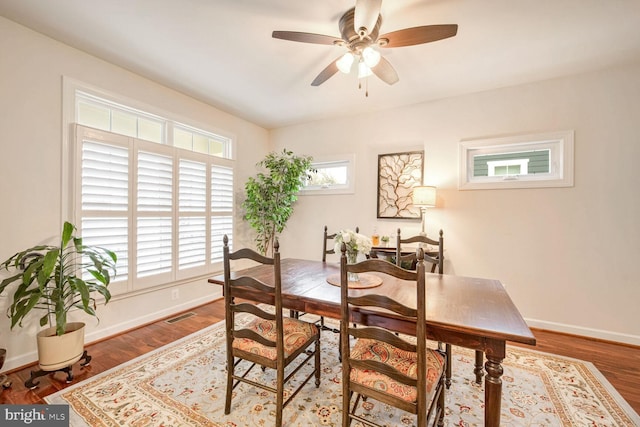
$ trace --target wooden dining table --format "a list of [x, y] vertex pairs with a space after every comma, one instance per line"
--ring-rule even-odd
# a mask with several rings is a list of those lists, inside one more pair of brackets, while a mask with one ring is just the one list
[[[499, 280], [426, 273], [426, 309], [427, 335], [432, 340], [482, 351], [486, 356], [485, 371], [485, 426], [497, 427], [500, 423], [502, 388], [502, 362], [506, 354], [506, 342], [513, 342], [535, 345], [536, 339]], [[286, 258], [281, 261], [281, 274], [283, 307], [295, 311], [315, 314], [340, 319], [340, 287], [327, 282], [327, 278], [340, 273], [339, 263]], [[404, 304], [417, 307], [415, 284], [379, 273], [383, 283], [374, 289], [349, 289], [355, 295], [372, 292], [386, 295]], [[415, 334], [415, 323], [401, 320], [391, 312], [378, 311], [374, 308], [359, 310], [353, 322], [392, 328], [402, 333]], [[233, 272], [231, 277], [252, 276], [268, 284], [273, 284], [273, 268], [269, 266], [256, 266]], [[224, 285], [223, 274], [208, 279], [211, 284]], [[268, 296], [261, 296], [258, 301], [270, 303]], [[246, 298], [255, 299], [255, 295], [248, 289]]]

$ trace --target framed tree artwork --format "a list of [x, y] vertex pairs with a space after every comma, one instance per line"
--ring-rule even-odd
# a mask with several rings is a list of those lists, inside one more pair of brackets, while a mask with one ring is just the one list
[[419, 219], [422, 211], [412, 205], [412, 195], [413, 187], [422, 185], [422, 179], [424, 151], [383, 154], [378, 156], [377, 214], [377, 218], [400, 219]]

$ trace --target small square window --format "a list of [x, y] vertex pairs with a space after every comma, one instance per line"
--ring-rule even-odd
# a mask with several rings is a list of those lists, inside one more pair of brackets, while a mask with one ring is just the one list
[[465, 141], [460, 142], [460, 167], [459, 190], [481, 189], [559, 187], [573, 186], [573, 131], [563, 131], [550, 133]]

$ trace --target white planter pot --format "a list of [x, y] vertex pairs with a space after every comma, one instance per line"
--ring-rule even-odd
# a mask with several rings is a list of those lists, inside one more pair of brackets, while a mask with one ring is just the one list
[[73, 365], [76, 362], [82, 357], [84, 349], [84, 332], [85, 324], [81, 322], [73, 322], [66, 325], [65, 333], [61, 336], [56, 336], [56, 327], [51, 327], [40, 331], [37, 335], [37, 342], [39, 362], [40, 369], [44, 371], [53, 371]]

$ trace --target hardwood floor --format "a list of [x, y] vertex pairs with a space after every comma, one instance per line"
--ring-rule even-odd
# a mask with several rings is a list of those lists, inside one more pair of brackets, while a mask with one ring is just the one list
[[[161, 320], [87, 346], [87, 351], [92, 357], [91, 364], [81, 369], [79, 365], [73, 366], [74, 378], [73, 384], [93, 376], [129, 360], [174, 341], [198, 330], [222, 320], [224, 316], [224, 304], [222, 299], [190, 310], [195, 315], [171, 324]], [[574, 358], [591, 361], [618, 391], [638, 414], [640, 411], [640, 348], [627, 345], [622, 345], [547, 331], [533, 329], [537, 342], [536, 350], [553, 353]], [[66, 374], [62, 373], [49, 374], [36, 380], [40, 382], [39, 386], [33, 390], [26, 389], [24, 384], [35, 367], [31, 366], [9, 373], [9, 379], [12, 383], [11, 388], [2, 391], [0, 395], [0, 404], [19, 404], [44, 403], [43, 398], [70, 385], [65, 383]], [[170, 317], [176, 318], [178, 314]]]

